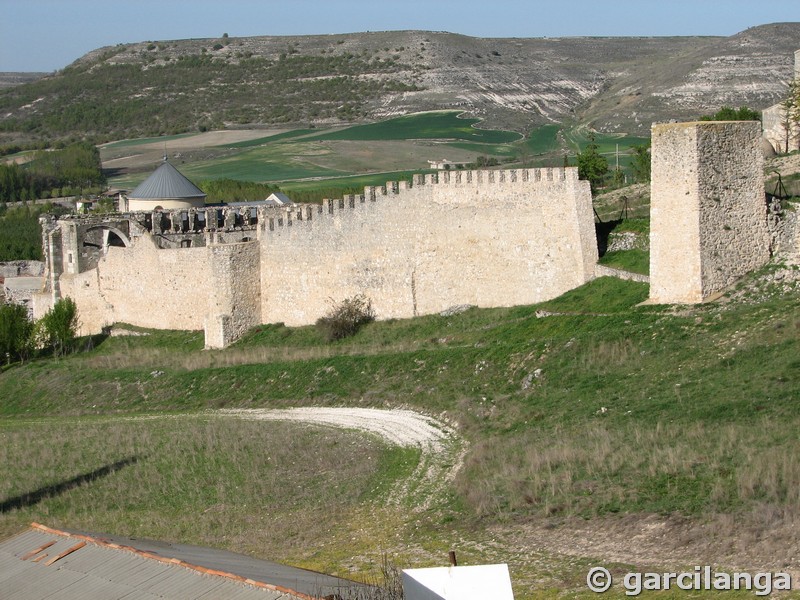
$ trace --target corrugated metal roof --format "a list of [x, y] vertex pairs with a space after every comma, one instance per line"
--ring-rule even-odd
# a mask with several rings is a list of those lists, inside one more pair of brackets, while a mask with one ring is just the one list
[[174, 167], [170, 163], [165, 161], [143, 182], [127, 196], [131, 199], [179, 199], [205, 197], [205, 193], [197, 187]]
[[170, 559], [76, 534], [69, 534], [34, 525], [28, 530], [0, 543], [0, 588], [3, 598], [25, 600], [42, 600], [56, 598], [60, 600], [156, 600], [185, 600], [223, 598], [233, 600], [283, 600], [308, 598], [303, 595], [263, 583], [246, 584], [241, 577], [223, 573], [209, 573], [207, 569], [189, 564], [176, 559]]
[[167, 558], [175, 558], [190, 564], [225, 572], [313, 596], [340, 595], [347, 597], [357, 596], [359, 592], [366, 592], [369, 586], [346, 579], [260, 559], [228, 551], [184, 544], [142, 539], [134, 539], [121, 536], [80, 532], [70, 532], [85, 535]]

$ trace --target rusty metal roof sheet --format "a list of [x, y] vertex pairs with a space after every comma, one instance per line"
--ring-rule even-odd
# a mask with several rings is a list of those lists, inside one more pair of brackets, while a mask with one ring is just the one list
[[0, 588], [5, 599], [43, 600], [56, 597], [62, 600], [149, 600], [153, 599], [184, 600], [223, 598], [233, 600], [308, 600], [308, 595], [238, 576], [193, 565], [175, 558], [168, 558], [77, 534], [70, 534], [34, 524], [30, 529], [0, 543]]

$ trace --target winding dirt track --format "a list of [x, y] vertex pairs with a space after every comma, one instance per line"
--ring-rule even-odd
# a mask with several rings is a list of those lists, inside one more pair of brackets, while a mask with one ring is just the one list
[[348, 429], [354, 429], [377, 434], [391, 444], [407, 447], [418, 447], [424, 451], [438, 451], [443, 449], [447, 440], [455, 434], [448, 426], [432, 418], [413, 411], [396, 409], [392, 410], [359, 408], [339, 408], [304, 407], [287, 409], [224, 409], [217, 412], [222, 415], [228, 415], [250, 420], [266, 420], [297, 421]]
[[368, 432], [379, 436], [389, 443], [398, 446], [420, 449], [420, 459], [412, 475], [404, 481], [398, 481], [390, 499], [394, 504], [410, 498], [415, 509], [422, 510], [429, 508], [442, 493], [460, 468], [466, 448], [465, 444], [452, 427], [431, 417], [410, 410], [392, 409], [304, 407], [287, 409], [223, 409], [215, 412], [219, 415], [251, 420], [292, 421]]

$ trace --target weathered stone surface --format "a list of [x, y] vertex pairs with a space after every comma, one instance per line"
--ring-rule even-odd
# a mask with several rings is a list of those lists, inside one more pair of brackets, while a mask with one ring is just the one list
[[205, 330], [207, 347], [224, 347], [259, 323], [283, 322], [291, 325], [310, 324], [326, 312], [330, 301], [365, 293], [372, 301], [379, 319], [440, 312], [454, 305], [506, 306], [550, 299], [593, 278], [597, 252], [588, 182], [578, 180], [576, 168], [496, 171], [467, 171], [415, 177], [413, 187], [404, 182], [365, 190], [364, 196], [327, 201], [322, 205], [258, 212], [258, 225], [243, 222], [252, 213], [224, 210], [225, 231], [212, 230], [221, 223], [213, 218], [194, 236], [210, 236], [208, 246], [176, 247], [177, 242], [191, 242], [184, 231], [169, 233], [170, 224], [189, 222], [176, 214], [166, 215], [167, 229], [162, 228], [155, 212], [150, 219], [131, 215], [127, 229], [119, 222], [68, 221], [43, 223], [49, 287], [34, 300], [34, 312], [42, 315], [57, 297], [72, 296], [79, 308], [82, 334], [95, 333], [117, 321], [150, 328]]
[[[487, 307], [526, 304], [552, 298], [593, 278], [597, 252], [588, 183], [578, 180], [576, 168], [509, 171], [440, 172], [438, 182], [433, 176], [417, 177], [413, 187], [400, 185], [397, 195], [369, 188], [364, 200], [325, 202], [322, 212], [310, 220], [276, 223], [262, 234], [262, 321], [295, 325], [310, 324], [326, 312], [329, 299], [339, 300], [359, 294], [370, 296], [378, 318], [400, 318], [437, 313], [459, 303]], [[276, 259], [292, 265], [275, 268]]]
[[767, 229], [763, 171], [763, 157], [760, 149], [761, 125], [757, 122], [694, 122], [654, 125], [652, 129], [652, 146], [650, 299], [660, 303], [694, 303], [704, 301], [732, 284], [740, 277], [766, 263], [769, 258], [770, 237]]

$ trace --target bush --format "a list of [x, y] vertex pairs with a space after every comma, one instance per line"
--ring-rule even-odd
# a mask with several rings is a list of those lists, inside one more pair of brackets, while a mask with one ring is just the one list
[[14, 304], [0, 304], [0, 359], [4, 359], [9, 364], [15, 360], [24, 360], [31, 352], [33, 344], [33, 324], [29, 319], [25, 307]]
[[329, 342], [355, 335], [362, 325], [375, 321], [376, 316], [370, 299], [362, 294], [350, 298], [345, 299], [338, 303], [331, 301], [331, 308], [326, 315], [316, 320], [316, 326]]
[[51, 347], [55, 356], [60, 356], [70, 351], [74, 343], [78, 326], [78, 317], [76, 303], [68, 296], [57, 301], [53, 307], [44, 316], [39, 323], [41, 340], [42, 344]]

